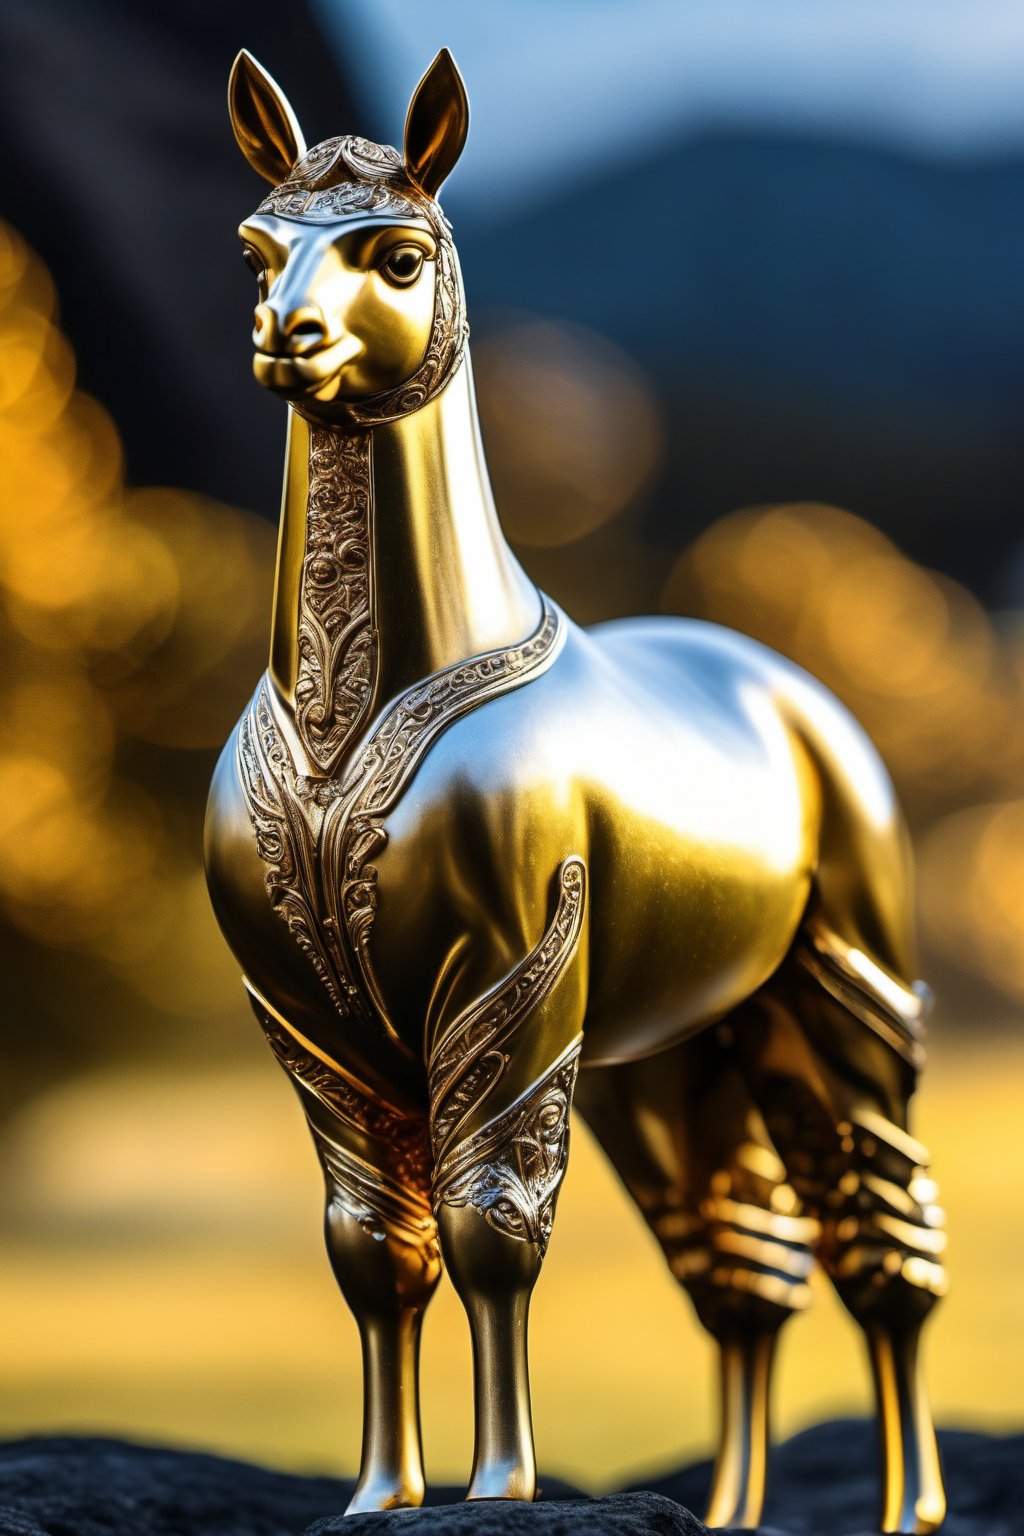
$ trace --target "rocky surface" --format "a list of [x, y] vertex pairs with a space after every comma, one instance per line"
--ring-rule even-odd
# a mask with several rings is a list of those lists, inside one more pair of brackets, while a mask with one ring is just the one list
[[351, 1518], [337, 1516], [312, 1524], [305, 1536], [406, 1536], [511, 1536], [706, 1536], [706, 1527], [687, 1510], [668, 1497], [644, 1490], [592, 1499], [543, 1500], [532, 1505], [501, 1502], [465, 1504], [391, 1514], [374, 1514]]
[[[589, 1536], [701, 1536], [705, 1529], [687, 1507], [701, 1508], [710, 1468], [700, 1463], [620, 1493], [590, 1500], [557, 1479], [543, 1478], [544, 1498], [534, 1505], [461, 1503], [461, 1489], [435, 1489], [428, 1509], [342, 1519], [352, 1483], [327, 1477], [301, 1477], [204, 1454], [88, 1437], [40, 1437], [0, 1445], [0, 1536], [328, 1536], [336, 1531], [353, 1536]], [[876, 1492], [874, 1431], [866, 1422], [841, 1422], [817, 1426], [776, 1448], [765, 1536], [865, 1536], [872, 1531]], [[941, 1437], [952, 1511], [943, 1536], [1024, 1536], [1024, 1436], [997, 1437], [954, 1430]]]
[[[820, 1424], [775, 1447], [771, 1456], [769, 1494], [761, 1536], [872, 1536], [876, 1531], [878, 1484], [875, 1425], [861, 1419]], [[949, 1429], [939, 1435], [950, 1512], [943, 1528], [943, 1536], [1024, 1536], [1024, 1433], [1002, 1437]], [[646, 1478], [642, 1486], [700, 1511], [711, 1467], [703, 1462], [660, 1477]]]

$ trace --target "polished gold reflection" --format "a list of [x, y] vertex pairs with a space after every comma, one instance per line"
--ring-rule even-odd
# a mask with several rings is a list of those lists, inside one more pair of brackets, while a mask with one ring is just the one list
[[[363, 1445], [352, 1512], [419, 1505], [424, 1493], [418, 1390], [419, 1334], [443, 1261], [467, 1314], [473, 1349], [475, 1444], [468, 1499], [533, 1499], [537, 1484], [526, 1334], [531, 1301], [554, 1229], [574, 1101], [601, 1143], [720, 1352], [720, 1434], [709, 1512], [717, 1524], [758, 1523], [766, 1481], [771, 1365], [779, 1328], [809, 1305], [811, 1273], [819, 1264], [863, 1332], [883, 1438], [884, 1529], [925, 1534], [941, 1522], [945, 1502], [917, 1346], [924, 1321], [945, 1290], [943, 1221], [925, 1147], [908, 1132], [908, 1104], [923, 1064], [928, 990], [915, 976], [910, 838], [878, 752], [840, 702], [788, 660], [733, 630], [662, 618], [580, 629], [526, 577], [502, 535], [480, 442], [457, 256], [435, 193], [458, 159], [468, 124], [464, 88], [449, 54], [441, 52], [411, 100], [402, 152], [347, 135], [305, 150], [279, 86], [242, 55], [229, 93], [237, 140], [254, 168], [282, 176], [239, 230], [256, 283], [254, 376], [291, 405], [270, 663], [220, 758], [209, 799], [205, 857], [212, 901], [272, 1050], [298, 1093], [324, 1174], [328, 1257], [360, 1331], [364, 1376]], [[865, 589], [884, 595], [892, 636], [904, 622], [921, 636], [889, 671], [892, 690], [912, 697], [933, 652], [952, 637], [955, 598], [869, 537], [821, 637], [834, 657]], [[820, 571], [828, 556], [814, 532], [765, 513], [737, 572], [770, 606], [772, 564]], [[656, 457], [652, 414], [620, 365], [617, 392], [635, 452], [603, 453], [604, 510], [630, 501]], [[849, 644], [851, 676], [872, 687], [878, 668], [871, 634]], [[987, 665], [983, 625], [974, 648], [949, 645], [957, 683]], [[528, 352], [549, 369], [559, 344], [541, 329]], [[613, 432], [592, 403], [593, 431]], [[571, 414], [551, 423], [572, 438]]]

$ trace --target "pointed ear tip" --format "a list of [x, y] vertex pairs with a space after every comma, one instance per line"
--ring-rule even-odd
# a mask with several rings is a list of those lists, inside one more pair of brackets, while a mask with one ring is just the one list
[[243, 79], [263, 76], [265, 72], [251, 53], [246, 48], [241, 48], [234, 58], [229, 75], [229, 90], [233, 90]]
[[431, 66], [431, 73], [434, 69], [442, 68], [452, 75], [461, 87], [463, 83], [462, 75], [454, 56], [448, 47], [443, 46], [438, 52]]
[[459, 83], [460, 87], [465, 88], [463, 76], [456, 59], [452, 53], [448, 52], [448, 59], [453, 72]]

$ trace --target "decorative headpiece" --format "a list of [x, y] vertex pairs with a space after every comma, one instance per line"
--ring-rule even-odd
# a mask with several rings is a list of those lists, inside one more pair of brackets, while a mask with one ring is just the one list
[[437, 272], [433, 324], [429, 343], [417, 372], [400, 387], [347, 407], [352, 422], [367, 426], [394, 420], [417, 409], [440, 392], [461, 362], [468, 331], [464, 293], [450, 226], [435, 196], [460, 154], [468, 131], [468, 103], [461, 78], [449, 51], [441, 50], [413, 95], [405, 126], [405, 157], [396, 148], [355, 136], [332, 137], [307, 150], [297, 121], [284, 93], [253, 57], [243, 50], [236, 59], [229, 84], [229, 105], [236, 139], [250, 164], [275, 186], [255, 211], [305, 223], [330, 223], [349, 218], [380, 216], [427, 220], [437, 241]]

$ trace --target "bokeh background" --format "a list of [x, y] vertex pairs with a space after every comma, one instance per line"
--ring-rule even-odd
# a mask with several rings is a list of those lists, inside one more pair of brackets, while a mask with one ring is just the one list
[[[827, 7], [809, 1], [525, 0], [501, 8], [467, 0], [172, 1], [3, 0], [0, 12], [0, 598], [0, 944], [4, 981], [0, 1149], [1, 1309], [6, 1331], [0, 1433], [83, 1428], [213, 1447], [295, 1467], [354, 1468], [361, 1415], [356, 1335], [321, 1254], [319, 1178], [296, 1103], [253, 1024], [207, 904], [199, 856], [203, 800], [213, 761], [265, 662], [284, 415], [249, 378], [250, 285], [233, 231], [262, 193], [231, 142], [223, 90], [238, 45], [254, 50], [292, 96], [310, 142], [340, 131], [399, 141], [409, 91], [441, 42], [460, 59], [474, 106], [470, 145], [445, 195], [466, 272], [485, 432], [505, 527], [531, 574], [581, 621], [646, 610], [706, 615], [751, 632], [818, 672], [853, 708], [886, 753], [912, 821], [920, 857], [923, 969], [940, 997], [915, 1130], [932, 1144], [950, 1218], [953, 1289], [933, 1331], [929, 1369], [942, 1421], [996, 1427], [1021, 1422], [1023, 1195], [1019, 1105], [1024, 1082], [1024, 10], [996, 0], [867, 0]], [[543, 1464], [594, 1489], [703, 1452], [711, 1445], [711, 1354], [646, 1233], [580, 1126], [533, 1322], [535, 1410]], [[777, 1411], [781, 1432], [869, 1402], [854, 1333], [825, 1290], [785, 1340]], [[469, 1347], [456, 1298], [445, 1288], [427, 1322], [424, 1409], [430, 1475], [463, 1478], [470, 1458]]]

